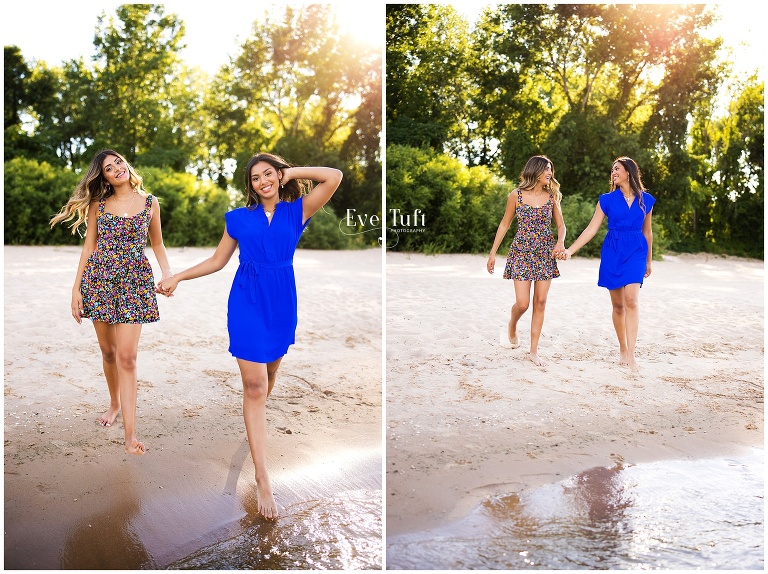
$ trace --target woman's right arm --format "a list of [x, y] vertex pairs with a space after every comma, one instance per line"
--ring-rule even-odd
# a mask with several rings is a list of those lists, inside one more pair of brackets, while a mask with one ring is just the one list
[[508, 197], [504, 215], [498, 227], [492, 248], [491, 249], [487, 263], [487, 269], [489, 273], [493, 274], [495, 266], [495, 257], [500, 245], [510, 226], [515, 216], [516, 200], [517, 195], [514, 190]]
[[566, 257], [569, 258], [590, 241], [595, 236], [601, 225], [605, 216], [598, 201], [593, 217], [589, 224], [582, 232], [577, 239], [573, 242], [569, 248], [565, 250]]
[[193, 279], [214, 273], [220, 270], [229, 262], [237, 247], [237, 241], [230, 236], [225, 228], [223, 236], [213, 255], [201, 262], [187, 269], [165, 278], [158, 285], [158, 291], [167, 296], [172, 295], [180, 281]]
[[71, 309], [74, 319], [80, 324], [82, 319], [80, 314], [83, 308], [82, 295], [80, 289], [83, 275], [88, 260], [96, 248], [98, 236], [97, 223], [98, 202], [92, 202], [88, 209], [86, 234], [74, 284], [72, 290]]

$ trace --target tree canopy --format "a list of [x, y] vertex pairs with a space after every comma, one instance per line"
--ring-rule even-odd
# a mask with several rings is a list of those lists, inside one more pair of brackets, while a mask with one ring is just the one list
[[[717, 16], [704, 4], [589, 5], [502, 4], [487, 6], [472, 30], [451, 5], [387, 5], [387, 145], [409, 146], [454, 157], [468, 167], [485, 166], [513, 185], [530, 155], [545, 154], [552, 160], [564, 193], [594, 206], [598, 195], [609, 190], [609, 171], [614, 158], [625, 154], [639, 162], [647, 188], [659, 201], [654, 212], [670, 249], [709, 251], [763, 257], [763, 131], [764, 89], [756, 74], [737, 85], [726, 113], [717, 110], [727, 84], [729, 62], [720, 57], [721, 39], [708, 39], [705, 34]], [[388, 187], [388, 207], [394, 206], [401, 190]], [[503, 197], [497, 208], [499, 220], [504, 208]], [[582, 231], [569, 225], [569, 237]], [[488, 245], [474, 245], [472, 250], [483, 251]], [[491, 243], [494, 230], [489, 230], [487, 244]]]
[[[183, 63], [179, 55], [184, 46], [185, 28], [182, 20], [159, 4], [123, 4], [109, 17], [104, 13], [96, 20], [93, 56], [87, 61], [83, 57], [53, 66], [25, 58], [16, 46], [5, 46], [5, 162], [22, 158], [79, 173], [99, 148], [115, 148], [140, 170], [154, 168], [193, 175], [220, 188], [230, 197], [229, 208], [240, 201], [244, 184], [241, 171], [250, 156], [262, 151], [275, 152], [295, 164], [335, 166], [345, 172], [343, 183], [326, 211], [341, 213], [352, 205], [358, 212], [381, 216], [381, 121], [382, 65], [379, 51], [340, 31], [333, 5], [279, 6], [257, 21], [238, 51], [213, 77]], [[217, 194], [195, 192], [200, 202], [219, 201]], [[162, 199], [163, 189], [151, 190]]]

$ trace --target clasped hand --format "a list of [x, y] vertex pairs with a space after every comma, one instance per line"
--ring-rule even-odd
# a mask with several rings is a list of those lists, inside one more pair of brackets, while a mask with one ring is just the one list
[[561, 244], [555, 247], [552, 253], [552, 258], [560, 260], [568, 260], [570, 257], [570, 253]]
[[173, 279], [173, 276], [164, 278], [157, 284], [155, 289], [156, 293], [161, 294], [167, 297], [172, 297], [178, 282]]

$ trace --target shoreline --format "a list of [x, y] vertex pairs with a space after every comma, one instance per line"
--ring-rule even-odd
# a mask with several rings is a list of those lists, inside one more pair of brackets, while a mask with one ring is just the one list
[[[158, 297], [162, 321], [143, 327], [138, 358], [137, 432], [148, 448], [143, 457], [124, 454], [122, 418], [110, 429], [95, 423], [109, 402], [96, 336], [88, 320], [79, 326], [69, 314], [69, 296], [80, 253], [80, 247], [5, 247], [5, 409], [4, 418], [5, 568], [140, 568], [166, 566], [196, 551], [265, 523], [255, 509], [254, 476], [242, 418], [242, 386], [236, 362], [227, 351], [226, 297], [237, 266], [236, 255], [221, 272], [182, 284], [173, 298]], [[381, 259], [378, 251], [299, 251], [294, 256], [300, 314], [295, 343], [285, 357], [267, 405], [267, 462], [280, 511], [289, 530], [296, 503], [361, 489], [380, 499], [382, 446], [381, 427]], [[169, 257], [174, 269], [183, 269], [209, 256], [213, 248], [169, 248]], [[369, 519], [382, 522], [381, 512]]]
[[654, 262], [654, 271], [641, 290], [637, 355], [642, 373], [636, 375], [619, 366], [607, 292], [596, 286], [598, 260], [576, 258], [558, 265], [562, 276], [552, 282], [539, 350], [547, 364], [541, 369], [527, 359], [530, 311], [520, 321], [521, 348], [513, 349], [501, 344], [513, 296], [512, 284], [485, 272], [485, 257], [474, 255], [431, 256], [391, 253], [387, 254], [387, 343], [388, 379], [386, 490], [388, 536], [426, 530], [456, 521], [492, 494], [524, 491], [574, 475], [592, 467], [727, 455], [763, 445], [763, 264], [757, 261], [680, 255]]

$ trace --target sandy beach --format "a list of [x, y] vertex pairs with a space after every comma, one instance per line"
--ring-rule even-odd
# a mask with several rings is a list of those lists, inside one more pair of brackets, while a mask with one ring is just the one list
[[[276, 525], [265, 525], [255, 510], [253, 471], [241, 411], [242, 386], [236, 362], [227, 351], [226, 299], [237, 265], [237, 255], [222, 272], [182, 284], [173, 298], [159, 297], [161, 321], [143, 328], [138, 360], [138, 433], [148, 450], [142, 458], [124, 454], [122, 421], [108, 429], [94, 422], [109, 404], [96, 337], [89, 320], [78, 326], [69, 313], [70, 293], [80, 254], [80, 247], [4, 247], [4, 452], [5, 490], [4, 536], [6, 569], [111, 568], [164, 568], [203, 548], [259, 527], [279, 531], [297, 505], [350, 492], [364, 492], [369, 501], [381, 499], [382, 429], [381, 252], [377, 250], [335, 252], [299, 250], [294, 259], [299, 301], [299, 321], [296, 340], [283, 361], [274, 390], [268, 402], [268, 463], [281, 516]], [[173, 269], [184, 269], [210, 255], [212, 248], [171, 248], [168, 252]], [[351, 518], [382, 528], [381, 504], [368, 504], [370, 515]], [[366, 561], [381, 563], [382, 547], [370, 544]], [[159, 277], [152, 252], [147, 254]]]
[[492, 495], [524, 492], [600, 466], [630, 465], [659, 460], [690, 460], [763, 447], [764, 307], [764, 267], [762, 261], [703, 255], [669, 255], [656, 263], [640, 294], [640, 329], [636, 355], [641, 371], [637, 375], [618, 365], [618, 351], [607, 290], [596, 287], [599, 260], [579, 258], [559, 263], [561, 277], [552, 281], [539, 352], [547, 365], [539, 368], [528, 360], [530, 309], [520, 322], [521, 347], [512, 350], [504, 340], [514, 292], [512, 282], [501, 279], [502, 256], [497, 257], [497, 273], [491, 277], [485, 269], [486, 258], [478, 255], [422, 255], [388, 252], [387, 259], [386, 383], [387, 387], [385, 496], [388, 536], [433, 529], [460, 519]]

